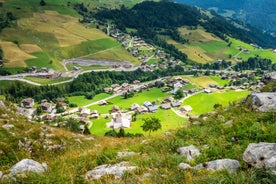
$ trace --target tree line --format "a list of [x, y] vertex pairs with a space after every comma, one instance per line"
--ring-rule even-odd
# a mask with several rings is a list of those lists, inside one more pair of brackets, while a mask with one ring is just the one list
[[149, 81], [157, 79], [161, 77], [175, 75], [193, 75], [196, 71], [185, 71], [183, 67], [179, 66], [174, 67], [165, 70], [156, 70], [153, 72], [145, 72], [139, 69], [135, 71], [125, 72], [107, 71], [86, 73], [81, 75], [72, 82], [56, 86], [35, 86], [17, 81], [13, 81], [8, 83], [4, 85], [0, 85], [0, 94], [4, 95], [8, 100], [19, 103], [23, 99], [29, 97], [33, 98], [37, 101], [41, 101], [42, 99], [46, 99], [53, 102], [56, 98], [61, 97], [77, 95], [83, 95], [88, 96], [92, 98], [97, 94], [104, 92], [104, 88], [116, 83], [121, 84], [126, 82], [131, 83], [135, 80], [139, 80], [143, 82]]

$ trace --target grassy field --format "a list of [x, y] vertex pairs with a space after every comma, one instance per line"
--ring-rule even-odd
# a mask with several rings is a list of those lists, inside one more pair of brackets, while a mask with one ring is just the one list
[[50, 79], [46, 79], [34, 77], [25, 77], [24, 79], [34, 82], [44, 85], [51, 84], [55, 83], [60, 82], [66, 81], [72, 79], [70, 78], [62, 78]]
[[[125, 129], [125, 132], [130, 133], [136, 134], [137, 133], [141, 133], [147, 136], [149, 134], [147, 133], [146, 133], [142, 130], [141, 125], [143, 125], [143, 118], [152, 117], [156, 117], [160, 119], [162, 127], [162, 129], [152, 133], [153, 135], [160, 134], [169, 130], [174, 130], [182, 127], [186, 125], [187, 119], [185, 118], [180, 117], [177, 115], [171, 110], [165, 110], [159, 109], [158, 112], [154, 113], [150, 113], [137, 115], [137, 120], [131, 123], [131, 128]], [[93, 124], [92, 128], [90, 130], [91, 134], [94, 135], [104, 135], [105, 131], [111, 130], [110, 128], [106, 128], [106, 123], [111, 121], [111, 119], [107, 119], [101, 118], [96, 120], [92, 120]]]
[[211, 94], [201, 93], [195, 95], [187, 99], [183, 102], [183, 105], [190, 105], [193, 109], [191, 113], [191, 114], [198, 115], [208, 112], [212, 111], [214, 108], [212, 107], [216, 104], [220, 104], [224, 106], [224, 107], [228, 106], [230, 102], [238, 101], [246, 97], [249, 93], [249, 91], [245, 91], [247, 90], [243, 91], [230, 91], [216, 92]]
[[120, 45], [117, 45], [117, 46], [104, 50], [97, 52], [86, 57], [84, 58], [91, 59], [96, 59], [109, 60], [111, 59], [115, 61], [128, 61], [136, 65], [139, 65], [140, 63], [137, 58], [134, 57], [126, 50]]
[[229, 83], [230, 82], [226, 80], [222, 80], [220, 77], [214, 76], [201, 76], [197, 77], [191, 76], [182, 76], [182, 78], [187, 79], [191, 82], [189, 83], [198, 87], [202, 87], [207, 88], [209, 87], [209, 84], [214, 84], [222, 86], [224, 86], [224, 85]]
[[[261, 57], [270, 59], [274, 62], [276, 62], [276, 54], [272, 54], [272, 49], [264, 49], [262, 50], [256, 49], [249, 44], [240, 41], [233, 38], [229, 38], [229, 41], [232, 42], [231, 46], [226, 46], [229, 44], [224, 41], [210, 33], [205, 32], [204, 28], [199, 27], [198, 29], [194, 30], [189, 30], [186, 26], [178, 29], [179, 30], [183, 38], [189, 40], [189, 43], [184, 45], [173, 40], [168, 37], [164, 37], [168, 43], [175, 45], [179, 50], [188, 55], [189, 60], [201, 63], [205, 63], [215, 61], [219, 59], [223, 59], [229, 61], [235, 62], [239, 61], [235, 58], [239, 57], [246, 61], [250, 57], [254, 57], [257, 55]], [[250, 53], [240, 52], [239, 48], [248, 49]], [[232, 57], [231, 59], [229, 58], [230, 54]]]
[[125, 99], [121, 96], [116, 97], [107, 101], [110, 104], [102, 106], [97, 105], [89, 107], [91, 110], [95, 110], [95, 109], [99, 111], [99, 113], [104, 114], [108, 114], [114, 105], [118, 106], [121, 110], [122, 109], [126, 110], [130, 108], [133, 103], [137, 103], [137, 104], [141, 105], [146, 101], [147, 101], [151, 102], [156, 101], [160, 103], [162, 100], [168, 96], [170, 95], [167, 93], [162, 92], [161, 89], [157, 88], [154, 88], [148, 91], [144, 91], [140, 93], [136, 93], [133, 97], [126, 99]]
[[74, 96], [68, 97], [70, 103], [75, 104], [77, 104], [79, 108], [80, 107], [87, 105], [96, 101], [98, 101], [111, 95], [107, 94], [108, 93], [100, 93], [102, 94], [95, 95], [93, 99], [91, 100], [86, 99], [84, 96]]
[[[92, 4], [98, 6], [101, 4], [106, 7], [115, 2], [109, 1], [101, 2], [84, 0], [78, 1], [74, 0], [70, 2], [70, 6], [67, 6], [67, 2], [58, 0], [56, 1], [52, 0], [46, 1], [46, 6], [43, 7], [39, 6], [39, 2], [32, 0], [21, 1], [17, 0], [9, 0], [11, 1], [6, 1], [0, 9], [10, 10], [15, 16], [19, 17], [15, 26], [2, 30], [0, 37], [0, 46], [3, 48], [5, 63], [4, 67], [12, 68], [36, 66], [40, 68], [43, 66], [62, 71], [65, 70], [60, 63], [61, 60], [74, 57], [85, 56], [97, 52], [106, 50], [117, 46], [111, 53], [107, 52], [102, 55], [95, 56], [96, 59], [119, 60], [127, 60], [136, 64], [139, 62], [122, 47], [121, 47], [119, 42], [107, 36], [106, 34], [99, 30], [79, 23], [79, 19], [80, 17], [71, 6], [76, 2], [80, 3], [82, 2], [90, 4], [92, 9]], [[116, 6], [121, 3], [127, 3], [128, 6], [137, 1], [133, 0], [129, 1], [124, 0], [116, 3]]]

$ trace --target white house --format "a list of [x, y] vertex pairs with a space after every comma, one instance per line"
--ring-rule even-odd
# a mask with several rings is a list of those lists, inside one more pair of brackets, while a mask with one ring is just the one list
[[128, 114], [119, 112], [114, 114], [113, 113], [113, 117], [111, 122], [107, 123], [107, 127], [110, 128], [118, 129], [119, 128], [130, 128], [131, 124], [132, 117], [131, 114]]

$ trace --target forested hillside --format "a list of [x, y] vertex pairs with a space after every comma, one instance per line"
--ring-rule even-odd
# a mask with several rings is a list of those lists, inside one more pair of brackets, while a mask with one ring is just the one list
[[113, 20], [120, 29], [130, 28], [137, 29], [137, 32], [140, 36], [148, 38], [155, 39], [157, 34], [167, 34], [167, 30], [186, 25], [187, 26], [202, 26], [209, 32], [213, 33], [221, 38], [226, 39], [226, 35], [236, 38], [248, 43], [256, 43], [264, 47], [272, 47], [276, 45], [276, 39], [274, 39], [270, 36], [254, 28], [247, 25], [240, 25], [215, 14], [209, 16], [196, 8], [180, 4], [168, 2], [144, 2], [136, 5], [132, 8], [128, 9], [122, 6], [120, 10], [102, 10], [94, 15], [97, 19], [104, 20]]
[[218, 1], [210, 0], [176, 0], [179, 2], [187, 4], [194, 5], [207, 9], [211, 9], [216, 11], [220, 14], [229, 17], [248, 23], [268, 32], [276, 33], [276, 16], [275, 18], [276, 12], [275, 13], [276, 5], [276, 1], [270, 0], [216, 0]]

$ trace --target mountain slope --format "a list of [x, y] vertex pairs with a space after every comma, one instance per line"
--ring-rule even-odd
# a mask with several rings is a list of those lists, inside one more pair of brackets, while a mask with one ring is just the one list
[[[63, 71], [64, 69], [60, 62], [64, 59], [68, 59], [74, 57], [79, 57], [109, 49], [116, 48], [117, 56], [112, 55], [104, 59], [119, 61], [126, 60], [135, 63], [139, 62], [122, 47], [120, 43], [105, 34], [104, 32], [89, 25], [82, 24], [79, 22], [80, 16], [75, 9], [75, 3], [83, 3], [90, 6], [91, 10], [104, 4], [99, 2], [84, 0], [78, 1], [74, 0], [69, 2], [61, 1], [47, 0], [45, 6], [40, 6], [38, 1], [32, 0], [21, 1], [17, 0], [6, 0], [0, 5], [1, 14], [11, 14], [14, 18], [6, 25], [4, 27], [0, 33], [0, 46], [3, 51], [4, 68], [14, 73], [18, 71], [24, 70], [25, 67], [37, 66], [37, 68], [48, 67], [56, 70]], [[108, 7], [112, 7], [112, 1], [105, 1], [105, 5]], [[135, 0], [126, 3], [128, 5], [133, 4]], [[127, 1], [120, 1], [119, 5], [125, 3]], [[120, 57], [121, 52], [124, 57]], [[101, 59], [99, 56], [99, 58], [95, 57], [94, 59]]]
[[275, 12], [276, 6], [276, 2], [271, 0], [215, 0], [217, 1], [211, 0], [176, 0], [176, 2], [184, 3], [186, 4], [195, 5], [206, 9], [210, 9], [214, 10], [220, 14], [225, 16], [234, 18], [252, 25], [257, 27], [268, 32], [276, 34], [276, 10]]

